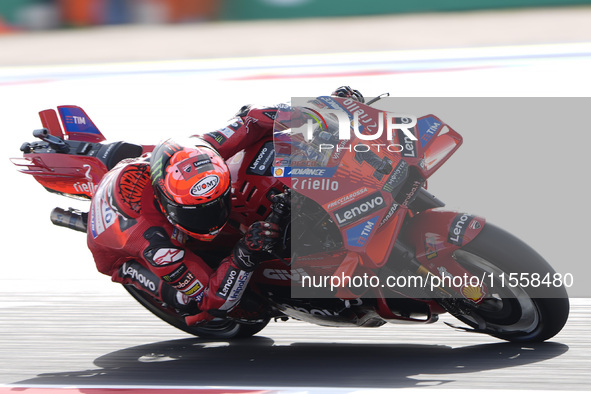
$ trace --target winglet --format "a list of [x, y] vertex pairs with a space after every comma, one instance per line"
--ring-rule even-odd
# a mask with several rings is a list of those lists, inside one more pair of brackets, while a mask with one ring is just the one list
[[58, 111], [67, 136], [69, 140], [83, 141], [88, 142], [100, 142], [106, 140], [106, 139], [81, 107], [69, 105], [67, 106], [58, 106]]

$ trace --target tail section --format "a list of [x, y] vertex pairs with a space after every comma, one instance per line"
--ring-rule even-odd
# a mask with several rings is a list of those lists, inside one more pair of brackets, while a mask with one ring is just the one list
[[88, 142], [101, 142], [107, 139], [102, 134], [83, 109], [77, 106], [68, 105], [66, 106], [58, 106], [59, 117], [63, 126], [63, 132], [54, 109], [42, 111], [39, 113], [43, 126], [49, 130], [50, 134], [63, 139], [65, 134], [68, 140]]

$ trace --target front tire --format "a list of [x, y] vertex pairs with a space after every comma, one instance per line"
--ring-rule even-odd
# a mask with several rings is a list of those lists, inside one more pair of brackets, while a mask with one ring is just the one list
[[235, 339], [251, 337], [266, 327], [270, 319], [266, 318], [255, 322], [240, 322], [230, 319], [224, 319], [214, 320], [202, 326], [188, 326], [185, 322], [184, 318], [173, 309], [165, 306], [153, 297], [131, 285], [124, 285], [124, 287], [138, 302], [152, 313], [167, 323], [185, 332], [198, 337], [206, 339]]
[[[561, 331], [567, 320], [569, 312], [569, 303], [568, 296], [563, 284], [547, 286], [510, 286], [509, 274], [514, 273], [530, 278], [535, 272], [541, 278], [547, 277], [554, 278], [555, 271], [537, 252], [516, 237], [493, 225], [487, 223], [479, 234], [469, 243], [453, 253], [453, 257], [473, 275], [487, 278], [485, 282], [489, 293], [484, 300], [477, 304], [466, 299], [457, 299], [452, 307], [445, 305], [450, 313], [476, 330], [512, 342], [541, 342], [551, 338]], [[504, 286], [500, 285], [504, 279]], [[490, 283], [491, 276], [494, 282]]]

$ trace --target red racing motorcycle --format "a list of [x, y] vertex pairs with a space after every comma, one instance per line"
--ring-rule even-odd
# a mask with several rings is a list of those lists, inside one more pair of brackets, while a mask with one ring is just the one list
[[[449, 313], [468, 326], [462, 329], [516, 342], [540, 342], [555, 336], [568, 320], [569, 302], [565, 287], [569, 278], [554, 271], [542, 257], [525, 243], [479, 216], [446, 210], [443, 203], [425, 189], [426, 181], [460, 147], [463, 137], [433, 114], [420, 117], [401, 116], [377, 109], [372, 103], [363, 104], [348, 98], [318, 97], [278, 107], [273, 136], [227, 160], [232, 175], [232, 213], [224, 231], [205, 249], [200, 244], [198, 253], [214, 263], [222, 259], [248, 226], [259, 219], [277, 222], [283, 230], [283, 241], [256, 270], [239, 305], [226, 316], [200, 326], [187, 326], [183, 314], [136, 287], [125, 286], [127, 291], [156, 316], [184, 331], [204, 338], [231, 338], [252, 336], [264, 328], [271, 319], [296, 319], [324, 326], [378, 327], [389, 322], [433, 323], [443, 313]], [[32, 176], [49, 191], [76, 198], [91, 199], [103, 176], [121, 160], [148, 154], [153, 147], [121, 142], [108, 143], [81, 107], [62, 106], [39, 112], [43, 128], [33, 132], [38, 141], [22, 144], [23, 158], [11, 159], [23, 172]], [[87, 212], [57, 208], [50, 214], [54, 224], [86, 232]]]

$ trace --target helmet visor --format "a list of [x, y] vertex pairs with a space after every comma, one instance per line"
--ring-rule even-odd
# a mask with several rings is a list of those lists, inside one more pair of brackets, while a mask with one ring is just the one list
[[168, 216], [169, 222], [186, 230], [191, 233], [204, 234], [216, 233], [227, 221], [230, 213], [231, 205], [231, 198], [230, 187], [225, 194], [214, 200], [205, 204], [194, 206], [186, 206], [180, 205], [168, 199], [165, 195], [161, 194], [161, 199], [163, 207]]

